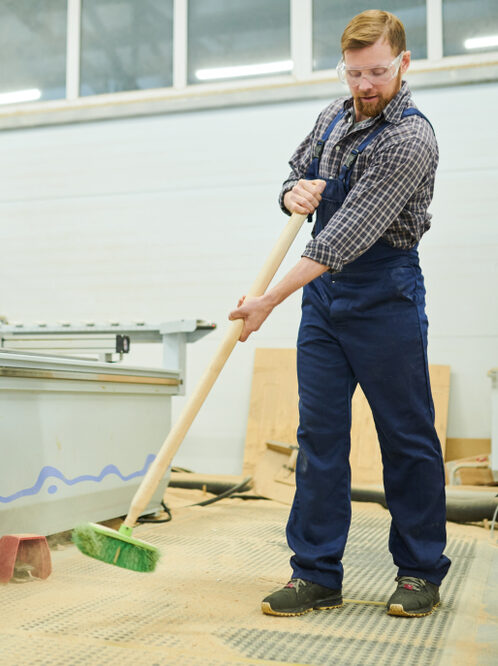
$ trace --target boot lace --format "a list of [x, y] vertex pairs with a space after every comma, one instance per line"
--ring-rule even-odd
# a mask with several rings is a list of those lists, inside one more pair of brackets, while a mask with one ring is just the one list
[[414, 577], [406, 576], [402, 576], [397, 578], [398, 583], [398, 587], [402, 587], [406, 589], [411, 590], [419, 591], [425, 587], [425, 582], [423, 579]]
[[297, 594], [299, 591], [300, 587], [306, 586], [307, 582], [299, 578], [295, 578], [288, 581], [288, 582], [285, 586], [285, 588], [291, 588], [295, 589]]

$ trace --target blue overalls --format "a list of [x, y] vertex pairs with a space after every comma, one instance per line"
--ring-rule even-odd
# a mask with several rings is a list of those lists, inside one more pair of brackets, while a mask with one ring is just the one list
[[[297, 488], [287, 527], [288, 544], [295, 554], [290, 560], [294, 576], [334, 589], [341, 588], [343, 575], [342, 559], [351, 517], [349, 455], [350, 451], [351, 399], [357, 383], [361, 386], [372, 410], [382, 453], [385, 495], [392, 518], [389, 545], [399, 575], [423, 578], [439, 586], [451, 563], [443, 553], [446, 542], [445, 481], [441, 449], [434, 425], [434, 410], [429, 381], [427, 354], [427, 318], [425, 312], [425, 290], [416, 247], [409, 250], [396, 249], [380, 239], [361, 256], [336, 273], [327, 272], [303, 288], [302, 315], [297, 344], [300, 424], [298, 430], [299, 452], [296, 469]], [[347, 194], [352, 166], [357, 156], [388, 124], [383, 122], [349, 155], [338, 178], [329, 179], [316, 212], [315, 235], [322, 229], [342, 204]], [[345, 112], [340, 112], [325, 131], [307, 174], [308, 179], [319, 179], [319, 163], [323, 145]], [[421, 114], [417, 109], [406, 109], [403, 115]]]

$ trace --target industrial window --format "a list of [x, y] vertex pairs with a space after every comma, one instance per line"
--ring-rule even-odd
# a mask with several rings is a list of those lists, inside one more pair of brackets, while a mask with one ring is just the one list
[[292, 69], [290, 50], [290, 0], [188, 0], [188, 82], [192, 84], [216, 80], [225, 80], [275, 74], [290, 73]]
[[[368, 9], [372, 9], [372, 3], [359, 0], [350, 0], [346, 2], [339, 0], [313, 0], [313, 70], [334, 69], [341, 55], [340, 41], [343, 30], [352, 17]], [[407, 35], [407, 47], [411, 51], [412, 59], [423, 59], [427, 57], [427, 29], [426, 0], [385, 0], [381, 3], [383, 10], [392, 12], [403, 22]]]
[[83, 0], [81, 8], [81, 67], [80, 92], [82, 96], [123, 91], [138, 90], [171, 86], [173, 77], [173, 0]]
[[498, 49], [498, 0], [457, 0], [443, 0], [443, 55], [446, 56], [487, 52]]
[[[135, 113], [152, 113], [274, 100], [295, 99], [312, 95], [338, 95], [344, 92], [334, 72], [340, 56], [340, 37], [345, 26], [354, 15], [372, 7], [370, 0], [179, 0], [0, 0], [0, 128], [120, 116]], [[383, 0], [381, 7], [398, 15], [405, 25], [413, 63], [408, 74], [410, 85], [421, 87], [460, 84], [494, 80], [498, 75], [498, 0]]]
[[64, 98], [66, 94], [66, 40], [67, 0], [1, 0], [0, 5], [0, 52], [1, 56], [0, 79], [0, 104]]

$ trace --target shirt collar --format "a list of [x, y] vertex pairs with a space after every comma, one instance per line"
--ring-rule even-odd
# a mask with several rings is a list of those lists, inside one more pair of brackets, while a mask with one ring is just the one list
[[[398, 124], [401, 120], [402, 111], [411, 104], [411, 93], [406, 81], [402, 81], [401, 87], [397, 94], [388, 104], [382, 112], [376, 119], [382, 117], [387, 121], [394, 124]], [[353, 97], [350, 97], [345, 100], [343, 107], [344, 109], [351, 117], [354, 112], [353, 101]]]

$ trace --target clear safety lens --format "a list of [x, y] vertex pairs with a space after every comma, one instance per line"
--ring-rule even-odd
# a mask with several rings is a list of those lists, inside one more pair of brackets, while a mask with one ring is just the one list
[[373, 67], [347, 67], [344, 62], [343, 57], [339, 62], [336, 69], [340, 81], [345, 84], [355, 86], [359, 85], [363, 77], [372, 84], [381, 84], [386, 83], [393, 79], [398, 73], [404, 52], [401, 52], [389, 65], [380, 65]]

